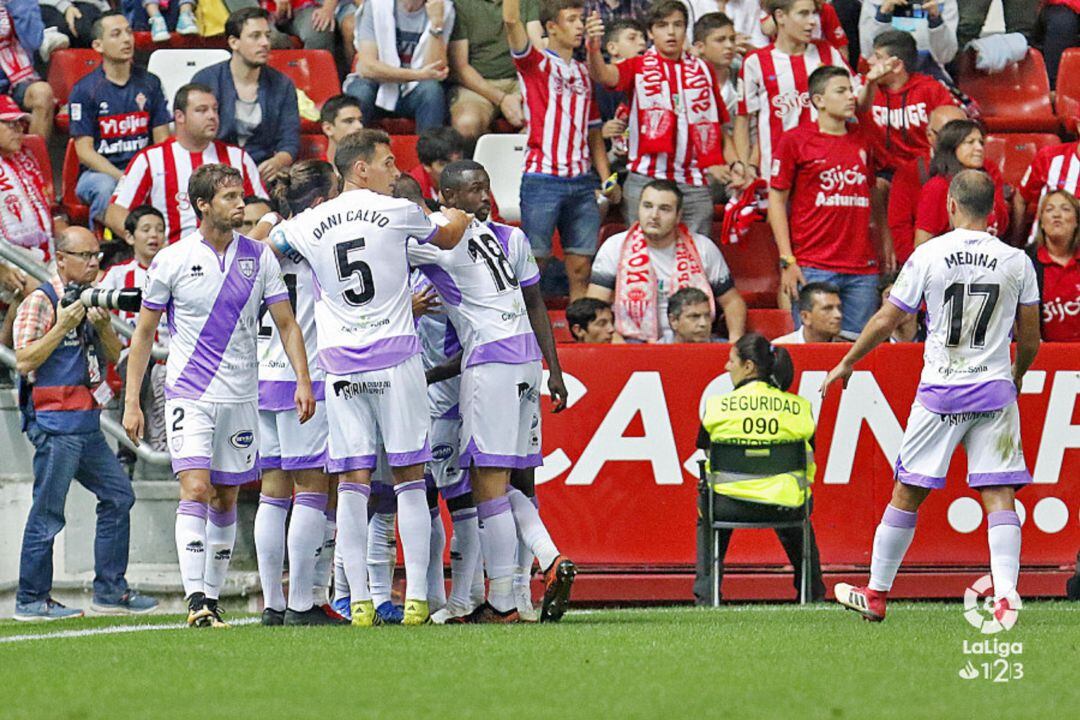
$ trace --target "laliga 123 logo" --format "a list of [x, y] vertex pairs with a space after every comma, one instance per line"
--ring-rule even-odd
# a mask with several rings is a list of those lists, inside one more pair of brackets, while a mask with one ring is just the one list
[[1011, 629], [1016, 622], [1022, 603], [1018, 595], [1013, 592], [1008, 599], [1008, 607], [998, 619], [994, 612], [994, 595], [989, 592], [992, 587], [992, 578], [988, 573], [977, 580], [964, 591], [964, 618], [984, 635], [994, 634]]

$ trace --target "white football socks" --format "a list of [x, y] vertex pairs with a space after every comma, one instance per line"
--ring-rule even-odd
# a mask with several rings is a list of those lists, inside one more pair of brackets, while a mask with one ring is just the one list
[[990, 564], [995, 600], [1011, 597], [1015, 595], [1020, 565], [1021, 537], [1021, 528], [1018, 514], [1014, 511], [997, 511], [988, 513], [988, 539], [990, 554]]
[[258, 568], [265, 607], [282, 612], [286, 609], [286, 600], [283, 593], [282, 580], [286, 543], [286, 522], [291, 502], [290, 498], [275, 498], [261, 494], [254, 522], [254, 539]]
[[181, 500], [177, 509], [175, 525], [175, 540], [185, 597], [189, 597], [195, 592], [204, 592], [204, 576], [206, 549], [206, 531], [208, 512], [208, 504], [186, 500]]
[[322, 544], [316, 556], [315, 570], [312, 593], [315, 604], [322, 604], [328, 602], [329, 589], [335, 556], [336, 520], [336, 514], [334, 510], [326, 510], [325, 515], [324, 531]]
[[429, 509], [430, 521], [430, 548], [428, 568], [428, 585], [427, 596], [430, 612], [433, 612], [445, 606], [447, 601], [443, 557], [446, 544], [445, 530], [438, 506]]
[[431, 526], [431, 519], [428, 506], [425, 480], [421, 480], [395, 484], [394, 491], [397, 499], [398, 511], [398, 528], [401, 539], [406, 575], [405, 598], [426, 601], [428, 594], [428, 572], [430, 556]]
[[323, 544], [326, 521], [325, 512], [327, 500], [326, 494], [313, 492], [298, 492], [296, 496], [288, 533], [288, 551], [290, 574], [288, 608], [300, 612], [309, 610], [313, 605], [312, 591], [315, 576], [316, 556]]
[[471, 596], [477, 566], [480, 566], [480, 585], [479, 602], [483, 602], [484, 597], [482, 564], [480, 554], [479, 529], [477, 518], [477, 511], [474, 506], [453, 511], [451, 517], [453, 523], [450, 544], [451, 590], [448, 602], [457, 610], [469, 610], [475, 603]]
[[235, 504], [230, 510], [218, 511], [211, 507], [209, 511], [209, 521], [207, 525], [207, 550], [205, 559], [204, 582], [206, 598], [215, 600], [219, 598], [221, 589], [225, 582], [233, 548], [235, 543], [237, 510]]
[[[558, 556], [559, 552], [552, 540], [540, 516], [535, 498], [530, 499], [523, 493], [515, 488], [510, 487], [507, 494], [510, 501], [519, 536], [539, 561], [541, 569], [548, 569]], [[520, 563], [528, 566], [527, 572], [531, 569], [532, 561], [530, 557], [527, 563]], [[519, 574], [521, 569], [519, 565]]]
[[485, 566], [489, 580], [488, 603], [499, 612], [506, 612], [516, 607], [513, 595], [513, 577], [516, 557], [517, 535], [509, 498], [503, 496], [477, 503], [480, 542]]
[[375, 607], [391, 600], [393, 576], [396, 559], [396, 549], [395, 526], [396, 514], [377, 512], [370, 517], [368, 529], [367, 561], [368, 575], [371, 594]]
[[348, 578], [351, 602], [371, 599], [367, 575], [367, 509], [370, 487], [359, 483], [341, 482], [338, 486], [338, 532], [337, 545], [341, 552], [345, 573]]
[[898, 570], [913, 539], [917, 517], [917, 513], [901, 510], [889, 504], [886, 508], [875, 534], [872, 554], [870, 578], [868, 586], [871, 590], [886, 592], [890, 590]]

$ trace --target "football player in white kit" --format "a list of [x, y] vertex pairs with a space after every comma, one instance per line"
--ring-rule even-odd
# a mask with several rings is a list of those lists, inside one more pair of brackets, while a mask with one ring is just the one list
[[[262, 625], [331, 625], [348, 623], [344, 618], [315, 605], [312, 591], [316, 581], [316, 559], [324, 548], [329, 479], [325, 472], [327, 435], [323, 371], [317, 365], [310, 370], [316, 403], [315, 415], [306, 423], [300, 424], [291, 402], [296, 382], [280, 339], [268, 317], [263, 317], [258, 332], [261, 495], [254, 525], [254, 538], [265, 607], [262, 616]], [[338, 179], [332, 164], [321, 160], [306, 160], [292, 165], [276, 186], [275, 199], [279, 210], [289, 217], [338, 195]], [[317, 349], [312, 271], [306, 262], [283, 257], [280, 263], [291, 306], [302, 332], [308, 357], [315, 357]], [[282, 574], [287, 546], [290, 577], [288, 602], [282, 590]], [[274, 218], [265, 216], [252, 233], [258, 240], [268, 233]], [[286, 538], [286, 524], [290, 503], [293, 507]]]
[[364, 129], [345, 138], [336, 151], [335, 164], [344, 182], [344, 193], [273, 228], [269, 242], [283, 255], [297, 254], [309, 261], [316, 281], [316, 320], [320, 366], [326, 371], [326, 402], [329, 426], [329, 472], [341, 474], [338, 490], [338, 540], [351, 590], [352, 624], [370, 627], [376, 620], [367, 580], [367, 503], [379, 440], [385, 446], [398, 500], [398, 520], [406, 567], [406, 598], [403, 624], [414, 625], [428, 622], [427, 583], [430, 543], [430, 521], [424, 481], [424, 463], [431, 458], [425, 382], [412, 315], [406, 245], [410, 238], [450, 249], [458, 243], [472, 218], [456, 209], [430, 217], [411, 201], [389, 197], [398, 174], [386, 132]]
[[306, 422], [316, 411], [302, 333], [294, 318], [278, 262], [269, 248], [236, 232], [243, 220], [243, 182], [240, 173], [227, 165], [209, 164], [198, 168], [189, 182], [188, 195], [201, 221], [198, 230], [158, 253], [148, 271], [142, 307], [130, 347], [123, 427], [135, 444], [142, 438], [144, 419], [137, 400], [155, 331], [163, 311], [167, 314], [171, 341], [166, 373], [166, 411], [168, 444], [181, 487], [176, 523], [176, 542], [191, 626], [225, 626], [218, 603], [236, 536], [236, 498], [239, 485], [258, 479], [258, 374], [256, 344], [260, 305], [266, 305], [281, 337], [286, 356], [297, 378], [293, 401], [299, 422]]
[[[1015, 509], [1015, 490], [1033, 481], [1024, 463], [1016, 398], [1024, 377], [1039, 348], [1039, 296], [1033, 265], [1022, 251], [1012, 248], [986, 232], [986, 218], [993, 210], [994, 184], [982, 171], [968, 170], [955, 175], [946, 201], [953, 230], [916, 248], [893, 287], [888, 301], [872, 318], [843, 360], [828, 374], [821, 392], [838, 379], [846, 384], [856, 362], [889, 337], [897, 325], [926, 302], [930, 325], [924, 351], [924, 367], [897, 461], [893, 494], [874, 537], [869, 583], [864, 588], [838, 583], [834, 590], [838, 602], [875, 622], [885, 619], [886, 597], [914, 534], [918, 508], [932, 489], [944, 487], [947, 470], [957, 445], [964, 445], [968, 461], [968, 485], [980, 493], [987, 519], [995, 620], [1008, 628], [1015, 619], [1020, 600], [1016, 593], [1021, 541], [1020, 522]], [[1010, 345], [1014, 323], [1018, 329], [1015, 362], [1010, 363]]]
[[490, 182], [483, 166], [468, 159], [450, 163], [441, 174], [440, 186], [445, 205], [476, 213], [476, 217], [459, 246], [448, 251], [412, 243], [409, 248], [409, 259], [436, 287], [462, 343], [460, 405], [461, 419], [460, 466], [467, 469], [477, 509], [482, 556], [489, 581], [488, 602], [469, 615], [469, 622], [507, 623], [521, 620], [513, 585], [519, 534], [539, 560], [545, 574], [545, 593], [541, 619], [557, 621], [565, 611], [576, 570], [572, 561], [558, 552], [539, 516], [537, 508], [520, 490], [508, 489], [511, 471], [541, 466], [540, 413], [541, 358], [547, 361], [550, 372], [548, 386], [557, 412], [565, 405], [566, 394], [547, 312], [538, 288], [539, 271], [525, 235], [519, 229], [485, 220], [490, 210]]

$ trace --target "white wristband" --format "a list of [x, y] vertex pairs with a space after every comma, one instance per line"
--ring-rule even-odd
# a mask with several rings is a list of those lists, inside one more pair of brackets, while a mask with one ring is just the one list
[[257, 224], [268, 223], [272, 228], [283, 220], [277, 212], [270, 211], [262, 216]]

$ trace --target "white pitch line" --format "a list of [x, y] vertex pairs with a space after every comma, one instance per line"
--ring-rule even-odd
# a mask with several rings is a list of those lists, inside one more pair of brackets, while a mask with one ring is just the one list
[[[174, 624], [135, 625], [126, 625], [77, 630], [67, 630], [48, 633], [0, 636], [0, 644], [39, 640], [76, 638], [103, 635], [131, 633], [164, 630], [176, 630], [188, 628], [187, 623], [176, 623]], [[240, 626], [254, 624], [260, 620], [257, 618], [242, 618], [229, 622], [230, 626]]]

